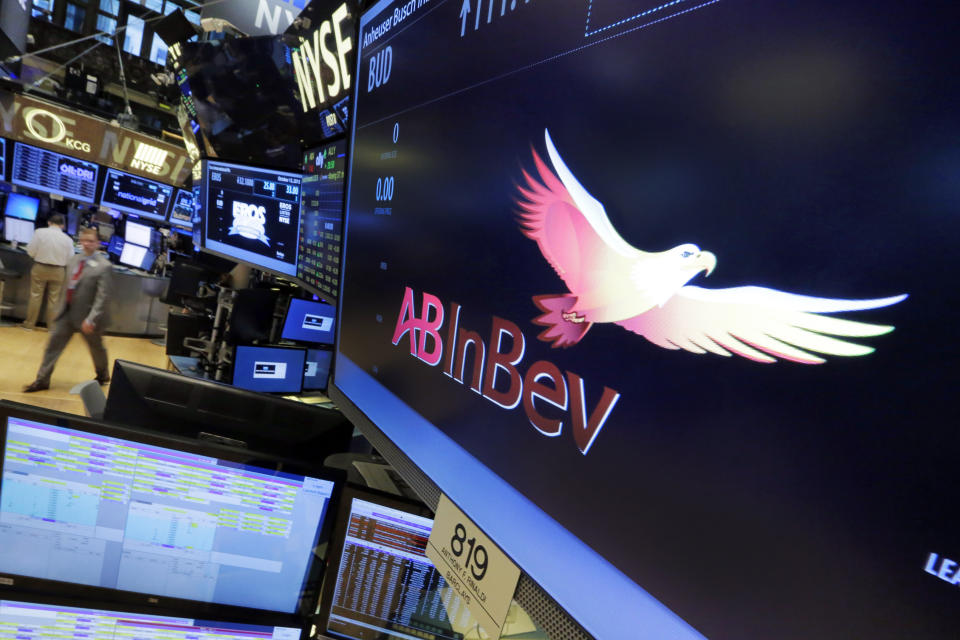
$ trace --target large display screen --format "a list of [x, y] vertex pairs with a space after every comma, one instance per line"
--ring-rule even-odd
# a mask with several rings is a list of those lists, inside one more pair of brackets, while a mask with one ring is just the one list
[[302, 192], [302, 204], [296, 277], [309, 288], [334, 303], [339, 292], [340, 259], [341, 255], [346, 157], [346, 141], [338, 141], [304, 153]]
[[155, 220], [164, 220], [173, 195], [174, 187], [122, 172], [115, 169], [108, 169], [101, 196], [101, 204], [122, 211], [132, 213]]
[[203, 163], [203, 181], [204, 249], [279, 274], [295, 276], [297, 260], [301, 175], [209, 160]]
[[301, 630], [294, 627], [282, 627], [126, 612], [22, 601], [0, 600], [0, 637], [19, 640], [46, 640], [52, 638], [110, 638], [184, 640], [300, 640]]
[[10, 179], [12, 183], [36, 189], [47, 193], [65, 196], [79, 201], [91, 203], [95, 202], [99, 166], [95, 164], [15, 141], [13, 160]]
[[187, 229], [191, 229], [193, 224], [194, 204], [193, 191], [178, 189], [174, 200], [170, 210], [169, 221], [171, 225]]
[[960, 294], [949, 278], [953, 241], [960, 234], [954, 137], [958, 85], [944, 56], [954, 39], [946, 7], [789, 1], [657, 2], [532, 0], [513, 3], [378, 3], [362, 16], [337, 359], [332, 399], [349, 415], [365, 414], [595, 637], [698, 637], [723, 638], [948, 637], [954, 634], [960, 593], [955, 583], [960, 517], [944, 506], [958, 503], [960, 485], [950, 480], [958, 412], [952, 378], [959, 350], [952, 338]]
[[4, 573], [197, 601], [293, 613], [296, 609], [334, 486], [333, 482], [248, 466], [207, 456], [10, 416], [4, 426], [5, 445], [0, 500], [0, 570]]
[[335, 553], [331, 566], [337, 573], [328, 579], [321, 602], [324, 634], [358, 640], [429, 638], [436, 640], [463, 640], [476, 632], [475, 621], [464, 602], [446, 582], [424, 552], [434, 523], [413, 506], [372, 495], [362, 495], [345, 499], [343, 513], [339, 519], [342, 532], [337, 535]]
[[11, 192], [7, 196], [4, 211], [4, 215], [21, 219], [27, 221], [35, 221], [39, 207], [39, 199], [22, 194]]

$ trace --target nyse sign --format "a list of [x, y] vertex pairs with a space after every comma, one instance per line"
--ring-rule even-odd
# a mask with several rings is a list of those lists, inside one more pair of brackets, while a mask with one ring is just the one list
[[350, 68], [346, 55], [353, 50], [353, 39], [347, 35], [353, 31], [352, 17], [345, 1], [332, 14], [331, 18], [322, 22], [307, 38], [301, 38], [301, 46], [293, 53], [292, 57], [296, 80], [299, 89], [303, 111], [309, 111], [334, 100], [349, 91], [351, 85]]
[[187, 153], [184, 148], [141, 134], [84, 114], [69, 111], [59, 106], [26, 96], [0, 91], [0, 136], [67, 154], [85, 160], [121, 169], [140, 176], [157, 178], [172, 184], [182, 184], [190, 170]]

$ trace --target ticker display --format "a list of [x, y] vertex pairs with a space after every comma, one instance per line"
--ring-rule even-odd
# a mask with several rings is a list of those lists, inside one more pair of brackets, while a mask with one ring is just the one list
[[330, 302], [336, 301], [339, 289], [340, 259], [341, 252], [346, 158], [346, 142], [338, 141], [304, 153], [302, 192], [302, 205], [297, 268], [297, 278]]

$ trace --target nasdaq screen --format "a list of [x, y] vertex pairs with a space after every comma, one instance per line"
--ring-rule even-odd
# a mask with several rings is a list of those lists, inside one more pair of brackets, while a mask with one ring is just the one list
[[334, 482], [234, 463], [212, 457], [10, 416], [4, 426], [5, 444], [0, 491], [0, 573], [198, 601], [293, 613], [298, 606], [320, 528], [331, 498]]
[[302, 204], [296, 277], [309, 288], [331, 302], [335, 302], [339, 289], [340, 259], [341, 254], [346, 158], [346, 141], [331, 142], [319, 148], [306, 151], [304, 155], [302, 191]]
[[29, 187], [48, 193], [67, 197], [84, 202], [93, 203], [96, 199], [96, 190], [99, 168], [97, 164], [81, 160], [15, 141], [10, 180], [14, 184]]
[[296, 276], [298, 237], [300, 218], [300, 198], [301, 174], [207, 160], [203, 162], [203, 200], [201, 204], [203, 219], [204, 250], [283, 275]]
[[956, 627], [960, 517], [947, 507], [960, 499], [960, 485], [950, 480], [958, 411], [952, 379], [960, 349], [952, 338], [960, 294], [948, 275], [960, 227], [955, 134], [960, 86], [952, 62], [954, 10], [944, 4], [797, 2], [749, 0], [646, 2], [624, 0], [423, 2], [377, 2], [360, 18], [337, 352], [331, 398], [366, 429], [379, 428], [594, 637], [630, 637], [640, 627], [656, 638], [951, 637]]

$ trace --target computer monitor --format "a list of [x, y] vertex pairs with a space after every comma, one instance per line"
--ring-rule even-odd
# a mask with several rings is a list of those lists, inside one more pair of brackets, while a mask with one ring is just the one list
[[11, 242], [17, 242], [23, 244], [29, 243], [33, 236], [35, 230], [35, 226], [33, 222], [19, 218], [4, 216], [4, 240]]
[[261, 640], [301, 640], [303, 628], [295, 626], [281, 626], [238, 621], [210, 620], [180, 615], [159, 615], [139, 606], [139, 611], [74, 606], [79, 603], [73, 598], [58, 598], [32, 597], [22, 593], [12, 593], [7, 600], [0, 591], [0, 630], [7, 630], [11, 637], [23, 640], [37, 640], [53, 638], [163, 638], [167, 640]]
[[268, 393], [301, 393], [303, 385], [306, 357], [306, 349], [283, 347], [250, 346], [241, 345], [236, 347], [234, 358], [232, 382], [235, 386], [253, 391]]
[[139, 246], [130, 242], [125, 242], [119, 258], [119, 262], [124, 265], [135, 268], [145, 270], [149, 270], [152, 266], [157, 256], [146, 247]]
[[281, 334], [282, 339], [328, 345], [334, 344], [336, 310], [334, 306], [325, 303], [297, 298], [291, 298]]
[[115, 256], [119, 259], [123, 255], [126, 243], [123, 237], [118, 234], [114, 234], [110, 239], [107, 248], [107, 253]]
[[169, 217], [169, 222], [171, 226], [187, 230], [191, 230], [193, 225], [194, 203], [193, 191], [181, 189], [177, 189], [176, 195], [170, 210]]
[[324, 349], [308, 349], [307, 354], [303, 385], [304, 390], [326, 391], [332, 363], [333, 351]]
[[160, 597], [175, 602], [196, 602], [292, 614], [301, 612], [307, 585], [317, 583], [314, 549], [326, 536], [327, 515], [338, 489], [335, 475], [326, 474], [318, 466], [298, 472], [289, 460], [177, 438], [167, 434], [80, 418], [7, 402], [0, 404], [0, 430], [3, 454], [0, 495], [0, 577], [23, 582], [25, 588], [49, 587], [49, 593], [71, 588], [76, 595], [113, 593], [117, 599], [141, 602]]
[[302, 168], [303, 172], [299, 245], [297, 264], [297, 279], [304, 287], [334, 303], [339, 293], [340, 261], [341, 257], [347, 158], [347, 140], [330, 142], [320, 147], [304, 151]]
[[260, 450], [295, 458], [307, 455], [310, 459], [323, 460], [329, 454], [347, 450], [354, 428], [338, 409], [313, 406], [242, 389], [228, 384], [190, 377], [164, 370], [118, 359], [114, 363], [110, 387], [104, 412], [104, 419], [113, 422], [136, 424], [192, 438], [202, 437], [223, 438], [241, 441], [253, 450]]
[[282, 275], [295, 276], [298, 242], [301, 174], [222, 162], [214, 160], [202, 160], [201, 205], [204, 218], [204, 250]]
[[379, 493], [350, 486], [345, 490], [337, 518], [331, 546], [332, 551], [319, 609], [319, 631], [332, 637], [354, 640], [431, 637], [437, 640], [462, 640], [475, 631], [475, 623], [462, 599], [451, 589], [424, 552], [433, 526], [432, 513], [423, 505]]
[[173, 187], [165, 184], [109, 168], [105, 178], [100, 200], [102, 206], [107, 206], [123, 212], [132, 213], [155, 220], [161, 221], [165, 219], [167, 211], [173, 196]]
[[145, 247], [150, 247], [152, 243], [153, 227], [135, 222], [130, 220], [125, 221], [124, 240], [129, 243], [133, 243]]
[[10, 192], [7, 196], [4, 212], [5, 216], [16, 218], [29, 221], [35, 221], [39, 207], [39, 199], [15, 192]]

